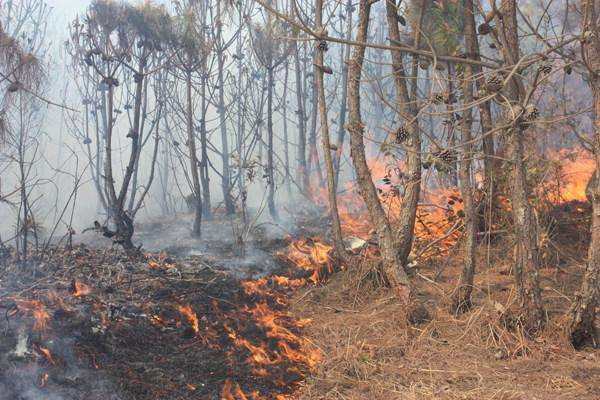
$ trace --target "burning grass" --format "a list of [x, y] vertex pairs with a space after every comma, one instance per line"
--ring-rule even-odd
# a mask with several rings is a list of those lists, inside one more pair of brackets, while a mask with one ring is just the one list
[[[283, 275], [274, 275], [256, 280], [239, 281], [205, 263], [201, 257], [174, 260], [161, 254], [133, 261], [114, 252], [80, 247], [73, 251], [57, 252], [37, 267], [36, 275], [44, 276], [33, 285], [18, 284], [21, 270], [6, 269], [4, 282], [17, 281], [13, 286], [1, 286], [2, 300], [0, 306], [7, 309], [6, 320], [0, 323], [0, 329], [6, 333], [0, 344], [8, 353], [20, 345], [23, 349], [21, 356], [0, 360], [3, 371], [13, 371], [17, 376], [2, 376], [1, 382], [19, 382], [5, 389], [16, 395], [27, 385], [41, 393], [75, 399], [72, 393], [92, 398], [101, 391], [92, 384], [72, 377], [73, 370], [83, 370], [88, 380], [109, 382], [103, 395], [116, 395], [123, 399], [186, 399], [193, 398], [250, 399], [290, 399], [308, 374], [315, 370], [321, 359], [321, 352], [302, 333], [312, 322], [308, 319], [299, 319], [287, 313], [288, 299], [292, 290], [321, 280], [333, 268], [326, 245], [306, 244], [296, 246], [295, 257], [306, 256], [319, 268], [312, 270], [309, 263], [297, 267], [286, 258], [282, 248], [278, 257]], [[64, 380], [75, 379], [70, 388], [65, 388]], [[21, 372], [26, 370], [36, 370], [35, 377]], [[28, 356], [30, 352], [36, 355], [34, 361]]]

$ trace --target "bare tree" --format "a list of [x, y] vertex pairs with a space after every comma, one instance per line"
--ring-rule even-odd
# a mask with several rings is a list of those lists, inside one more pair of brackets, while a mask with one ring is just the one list
[[[140, 135], [144, 117], [142, 108], [148, 87], [145, 82], [151, 75], [161, 69], [163, 39], [170, 37], [170, 17], [163, 8], [148, 4], [137, 7], [98, 0], [90, 6], [84, 23], [75, 22], [71, 40], [75, 53], [84, 54], [83, 61], [100, 79], [99, 89], [103, 91], [101, 102], [102, 118], [105, 122], [104, 131], [105, 148], [103, 161], [106, 198], [110, 216], [115, 226], [114, 231], [98, 225], [107, 237], [112, 237], [128, 252], [133, 254], [137, 251], [132, 242], [134, 213], [140, 208], [143, 198], [138, 200], [138, 206], [134, 206], [129, 209], [126, 205], [127, 197], [134, 196], [132, 181], [139, 159], [140, 150], [144, 143]], [[132, 78], [134, 93], [130, 126], [127, 136], [131, 141], [128, 160], [124, 171], [120, 187], [117, 191], [115, 172], [113, 168], [113, 137], [116, 129], [117, 117], [120, 112], [115, 103], [115, 93], [121, 82], [125, 82], [128, 77]], [[153, 152], [150, 177], [153, 177], [154, 165], [156, 160], [158, 141], [155, 141], [155, 151]], [[147, 186], [143, 193], [147, 193]]]
[[288, 42], [281, 39], [286, 33], [285, 28], [269, 13], [264, 26], [254, 26], [252, 30], [252, 46], [255, 54], [261, 65], [265, 68], [267, 75], [267, 108], [266, 112], [267, 122], [267, 163], [266, 167], [267, 183], [269, 191], [268, 196], [268, 206], [271, 217], [276, 220], [279, 219], [275, 202], [275, 189], [276, 191], [274, 156], [273, 108], [273, 93], [275, 85], [275, 71], [285, 60], [288, 56], [290, 47]]

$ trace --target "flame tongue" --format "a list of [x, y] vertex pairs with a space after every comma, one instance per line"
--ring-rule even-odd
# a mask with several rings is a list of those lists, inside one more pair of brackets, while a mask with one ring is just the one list
[[34, 343], [32, 347], [39, 353], [44, 356], [47, 361], [51, 364], [53, 365], [57, 365], [57, 364], [49, 349], [39, 344]]
[[197, 336], [199, 335], [200, 331], [200, 327], [199, 320], [196, 313], [195, 313], [190, 305], [182, 306], [181, 305], [177, 307], [180, 314], [186, 318], [191, 325], [191, 327], [196, 335]]

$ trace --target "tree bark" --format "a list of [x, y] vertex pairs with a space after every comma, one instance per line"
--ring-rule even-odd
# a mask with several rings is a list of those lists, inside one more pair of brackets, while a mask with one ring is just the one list
[[219, 82], [218, 93], [219, 122], [220, 128], [222, 149], [221, 150], [222, 174], [222, 189], [225, 207], [227, 215], [231, 215], [235, 213], [235, 207], [231, 192], [231, 181], [229, 161], [229, 149], [227, 128], [225, 114], [224, 87], [224, 76], [225, 62], [224, 55], [225, 49], [222, 48], [222, 20], [221, 0], [217, 0], [217, 20], [216, 24], [217, 34], [216, 33], [217, 47], [218, 81]]
[[294, 54], [295, 72], [296, 94], [297, 110], [298, 132], [298, 147], [297, 152], [298, 174], [298, 181], [301, 183], [302, 189], [305, 193], [308, 193], [309, 187], [309, 182], [307, 173], [306, 150], [306, 123], [303, 97], [302, 72], [300, 61], [299, 47], [296, 41], [294, 41]]
[[206, 92], [207, 82], [207, 74], [203, 71], [200, 90], [201, 102], [200, 136], [200, 145], [201, 155], [199, 167], [200, 169], [200, 179], [202, 187], [202, 207], [203, 217], [208, 220], [212, 218], [211, 201], [211, 195], [209, 169], [208, 150], [208, 143], [206, 123], [206, 118], [208, 109]]
[[[341, 57], [342, 73], [342, 82], [341, 80], [342, 90], [340, 104], [340, 109], [338, 127], [337, 141], [336, 145], [337, 149], [334, 154], [333, 163], [335, 174], [335, 190], [337, 190], [339, 179], [341, 157], [343, 153], [347, 107], [347, 93], [348, 71], [348, 65], [350, 58], [350, 45], [342, 47]], [[352, 27], [353, 9], [352, 0], [348, 0], [346, 6], [347, 17], [346, 40], [350, 42], [352, 35]]]
[[279, 219], [275, 202], [275, 185], [274, 162], [274, 144], [273, 140], [274, 138], [272, 114], [273, 112], [273, 88], [274, 72], [272, 66], [267, 69], [267, 83], [268, 87], [267, 102], [267, 132], [268, 136], [267, 141], [267, 162], [268, 196], [268, 206], [271, 217], [276, 221]]

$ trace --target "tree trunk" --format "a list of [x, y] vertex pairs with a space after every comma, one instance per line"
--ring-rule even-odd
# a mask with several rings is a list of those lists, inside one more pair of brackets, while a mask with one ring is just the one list
[[208, 110], [206, 92], [207, 80], [207, 76], [203, 74], [201, 86], [201, 108], [200, 131], [200, 147], [201, 151], [200, 168], [200, 179], [202, 186], [202, 211], [205, 219], [211, 219], [212, 215], [211, 204], [211, 195], [209, 171], [208, 150], [208, 144], [206, 123], [207, 109]]
[[267, 69], [268, 76], [267, 109], [267, 131], [268, 136], [267, 161], [268, 197], [268, 206], [271, 217], [277, 221], [279, 218], [277, 212], [275, 201], [275, 185], [274, 162], [274, 145], [273, 141], [274, 137], [272, 116], [273, 108], [273, 78], [274, 72], [272, 67]]
[[194, 221], [192, 231], [192, 236], [197, 237], [201, 237], [202, 205], [201, 195], [202, 191], [198, 171], [199, 167], [196, 150], [196, 145], [194, 129], [193, 118], [192, 89], [191, 71], [187, 70], [186, 73], [186, 120], [187, 138], [189, 154], [192, 182], [192, 188], [194, 200]]
[[300, 59], [299, 48], [296, 42], [294, 42], [295, 49], [294, 54], [296, 90], [297, 113], [298, 129], [298, 148], [297, 152], [298, 174], [298, 180], [301, 184], [303, 190], [308, 194], [309, 184], [307, 172], [306, 153], [306, 136], [304, 104], [303, 98], [302, 75], [302, 71], [300, 63]]
[[[420, 195], [421, 183], [421, 140], [417, 116], [418, 112], [416, 101], [416, 78], [418, 71], [418, 61], [416, 56], [413, 61], [412, 75], [415, 79], [412, 89], [412, 95], [410, 94], [406, 83], [407, 79], [402, 59], [402, 53], [396, 50], [391, 50], [394, 83], [396, 92], [396, 102], [401, 118], [405, 120], [409, 138], [405, 146], [407, 154], [407, 174], [409, 178], [402, 203], [399, 219], [399, 230], [397, 239], [399, 261], [403, 268], [405, 267], [412, 248], [417, 207]], [[386, 10], [390, 40], [400, 41], [397, 13], [397, 6], [394, 1], [386, 1]], [[415, 34], [415, 42], [418, 43], [420, 39], [419, 28]], [[424, 13], [422, 8], [420, 20]], [[427, 3], [422, 3], [424, 8]]]
[[224, 61], [223, 54], [219, 52], [218, 61], [218, 75], [219, 87], [218, 91], [219, 95], [219, 119], [221, 138], [222, 150], [221, 148], [222, 174], [222, 186], [225, 208], [227, 215], [231, 215], [235, 213], [235, 207], [231, 193], [229, 158], [229, 149], [225, 113], [224, 90]]
[[[314, 71], [317, 93], [317, 99], [319, 107], [321, 126], [321, 130], [324, 158], [326, 167], [329, 208], [332, 225], [335, 253], [341, 259], [345, 259], [346, 255], [338, 211], [335, 184], [335, 175], [331, 153], [332, 149], [330, 144], [328, 120], [327, 109], [324, 85], [324, 52], [317, 41], [315, 49]], [[316, 0], [316, 5], [315, 22], [317, 31], [325, 34], [324, 28], [322, 24], [322, 18], [323, 0]]]
[[[486, 231], [489, 231], [495, 208], [495, 193], [494, 158], [495, 152], [492, 115], [490, 100], [479, 104], [479, 112], [481, 123], [482, 137], [482, 147], [484, 158], [483, 189], [487, 196], [486, 204], [484, 208], [484, 220], [486, 224]], [[474, 7], [471, 11], [467, 6], [465, 15], [466, 19], [466, 29], [471, 30], [466, 32], [473, 39], [466, 43], [467, 57], [477, 61], [481, 61], [479, 44], [476, 29]], [[471, 65], [472, 71], [475, 78], [475, 82], [478, 92], [485, 92], [485, 77], [481, 66], [477, 65]], [[488, 234], [485, 238], [489, 241], [491, 239]], [[469, 3], [473, 5], [473, 0]]]
[[[473, 114], [470, 106], [473, 101], [473, 68], [471, 64], [464, 64], [463, 103], [466, 108], [462, 114], [461, 139], [461, 156], [459, 168], [461, 194], [463, 199], [464, 217], [464, 262], [459, 282], [453, 297], [451, 311], [455, 313], [464, 312], [471, 308], [472, 302], [471, 298], [473, 287], [476, 262], [475, 257], [477, 225], [473, 196], [471, 174], [471, 158], [473, 157], [471, 141], [472, 136]], [[465, 44], [467, 48], [473, 48], [474, 33], [473, 0], [465, 0], [466, 25], [465, 30]]]
[[[580, 348], [589, 345], [596, 347], [600, 347], [600, 335], [595, 325], [596, 315], [596, 310], [600, 302], [600, 181], [596, 172], [592, 195], [593, 209], [591, 231], [591, 240], [589, 245], [587, 265], [581, 289], [573, 304], [571, 313], [570, 332], [571, 341], [576, 348]], [[600, 40], [599, 36], [600, 30], [597, 25], [596, 0], [585, 0], [582, 32], [592, 34], [584, 45], [583, 50], [590, 76], [589, 82], [593, 93], [594, 127], [593, 149], [596, 162], [596, 171], [600, 171]]]
[[287, 190], [288, 198], [291, 194], [291, 182], [290, 184], [291, 177], [290, 173], [289, 150], [289, 145], [287, 105], [288, 84], [289, 80], [289, 64], [286, 60], [284, 70], [285, 70], [284, 79], [284, 85], [281, 103], [282, 108], [283, 128], [284, 163], [286, 192]]
[[[520, 297], [527, 327], [533, 331], [539, 331], [545, 323], [545, 314], [542, 301], [539, 280], [539, 264], [536, 223], [529, 200], [529, 189], [527, 185], [525, 158], [525, 137], [526, 133], [519, 121], [514, 121], [511, 127], [506, 130], [505, 135], [508, 139], [509, 151], [509, 161], [512, 165], [511, 180], [511, 200], [516, 246], [515, 273], [516, 283]], [[505, 65], [515, 65], [520, 56], [519, 42], [515, 0], [502, 0], [502, 19], [496, 17], [497, 26], [503, 26], [502, 35], [504, 39], [503, 52]], [[523, 84], [520, 77], [514, 76], [508, 83], [506, 90], [506, 97], [510, 103], [506, 107], [519, 105], [525, 95]]]
[[[370, 220], [377, 232], [384, 266], [383, 270], [388, 283], [402, 300], [408, 302], [411, 292], [410, 283], [407, 275], [401, 266], [395, 246], [395, 242], [392, 231], [378, 197], [367, 163], [363, 141], [364, 127], [361, 117], [360, 104], [360, 84], [365, 51], [365, 46], [356, 46], [349, 66], [348, 85], [348, 128], [350, 135], [350, 147], [352, 160], [357, 177], [359, 191], [368, 209]], [[367, 42], [369, 20], [371, 5], [370, 0], [360, 0], [356, 42], [363, 43]]]

